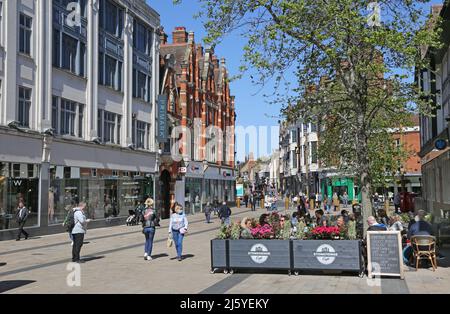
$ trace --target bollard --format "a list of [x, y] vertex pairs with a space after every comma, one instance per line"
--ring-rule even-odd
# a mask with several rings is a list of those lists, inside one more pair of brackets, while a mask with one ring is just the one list
[[289, 210], [289, 199], [287, 196], [285, 199], [285, 209], [286, 211]]
[[237, 201], [237, 207], [240, 208], [240, 199], [238, 196]]
[[264, 199], [261, 199], [260, 206], [263, 210], [264, 206], [265, 208], [264, 203]]

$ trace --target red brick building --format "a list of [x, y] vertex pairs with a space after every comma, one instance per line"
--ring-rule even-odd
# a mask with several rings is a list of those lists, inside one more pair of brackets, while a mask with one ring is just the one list
[[421, 193], [421, 160], [419, 153], [421, 148], [420, 137], [420, 129], [418, 117], [413, 117], [414, 127], [403, 128], [403, 133], [394, 133], [393, 138], [397, 145], [403, 145], [409, 156], [400, 169], [403, 174], [403, 179], [401, 175], [397, 178], [393, 188], [393, 192], [401, 191], [402, 181], [404, 179], [404, 185], [407, 191], [407, 192]]
[[167, 108], [169, 123], [169, 136], [173, 135], [170, 140], [161, 146], [163, 152], [160, 170], [160, 191], [164, 209], [163, 217], [168, 215], [170, 204], [176, 201], [184, 205], [187, 213], [199, 212], [207, 202], [221, 201], [234, 202], [235, 198], [234, 149], [234, 131], [236, 117], [234, 103], [234, 96], [231, 96], [225, 59], [218, 60], [212, 49], [204, 49], [200, 44], [196, 44], [193, 32], [188, 33], [184, 27], [177, 27], [172, 34], [172, 43], [168, 43], [168, 36], [163, 31], [161, 35], [160, 64], [160, 93], [168, 96]]

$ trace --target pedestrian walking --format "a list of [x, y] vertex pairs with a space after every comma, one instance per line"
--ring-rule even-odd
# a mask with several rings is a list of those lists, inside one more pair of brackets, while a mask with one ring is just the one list
[[208, 201], [207, 204], [205, 207], [205, 212], [204, 210], [205, 214], [206, 222], [207, 223], [209, 224], [211, 219], [211, 213], [213, 210], [211, 205]]
[[316, 198], [317, 202], [317, 206], [315, 206], [319, 209], [321, 209], [322, 203], [322, 199], [323, 201], [322, 195], [321, 193], [317, 193]]
[[393, 201], [395, 209], [395, 213], [400, 214], [401, 212], [401, 198], [400, 193], [397, 192], [394, 197]]
[[177, 260], [182, 262], [182, 255], [183, 241], [184, 237], [187, 232], [188, 228], [188, 221], [186, 216], [183, 210], [183, 208], [180, 204], [176, 204], [174, 211], [170, 217], [169, 228], [169, 235], [174, 241], [177, 254]]
[[80, 202], [77, 207], [73, 208], [73, 221], [74, 225], [71, 231], [72, 236], [73, 240], [72, 255], [72, 262], [81, 263], [80, 255], [81, 249], [83, 245], [84, 239], [87, 229], [87, 225], [88, 221], [85, 216], [84, 211], [86, 207], [86, 203]]
[[145, 236], [145, 247], [144, 260], [152, 261], [151, 256], [156, 227], [156, 212], [153, 207], [154, 203], [153, 199], [149, 198], [145, 202], [146, 209], [144, 214], [143, 227], [143, 232]]
[[333, 199], [330, 197], [328, 197], [327, 200], [327, 212], [330, 213], [331, 211], [331, 210], [333, 203]]
[[25, 224], [29, 215], [29, 211], [28, 210], [25, 206], [23, 201], [19, 201], [19, 202], [16, 215], [16, 219], [18, 226], [19, 231], [18, 232], [16, 241], [20, 241], [22, 233], [23, 234], [24, 234], [26, 240], [28, 239], [29, 235], [24, 229]]
[[344, 192], [343, 197], [342, 195], [342, 199], [344, 207], [345, 208], [349, 207], [348, 206], [348, 204], [349, 198], [347, 192]]
[[333, 200], [332, 198], [333, 203], [334, 211], [338, 211], [340, 206], [340, 201], [338, 196], [336, 192], [335, 192], [333, 196]]
[[223, 203], [219, 210], [219, 217], [221, 220], [223, 225], [224, 224], [228, 226], [230, 223], [231, 209], [227, 206], [226, 202], [223, 202]]
[[249, 199], [249, 195], [247, 194], [244, 195], [244, 201], [246, 209], [248, 206]]
[[215, 216], [218, 216], [219, 212], [219, 203], [217, 199], [215, 199], [213, 205], [214, 203], [213, 208]]
[[250, 194], [250, 199], [249, 199], [251, 207], [252, 212], [253, 211], [256, 211], [256, 199], [254, 194]]

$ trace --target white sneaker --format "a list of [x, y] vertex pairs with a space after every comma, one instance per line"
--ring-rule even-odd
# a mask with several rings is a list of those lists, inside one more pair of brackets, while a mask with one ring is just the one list
[[71, 243], [71, 246], [75, 245], [74, 244], [73, 240]]
[[150, 256], [145, 257], [147, 258], [147, 261], [151, 261], [152, 259], [152, 257]]
[[144, 256], [145, 259], [148, 255], [148, 253], [145, 253]]

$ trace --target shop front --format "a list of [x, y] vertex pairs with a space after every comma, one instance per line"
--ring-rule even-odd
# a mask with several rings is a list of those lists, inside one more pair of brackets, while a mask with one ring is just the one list
[[234, 203], [236, 199], [235, 192], [235, 178], [234, 173], [232, 169], [222, 167], [210, 166], [206, 170], [204, 175], [205, 181], [205, 192], [204, 203], [210, 202], [212, 204], [226, 202], [230, 204]]
[[[44, 145], [44, 140], [42, 136], [33, 135], [25, 136], [7, 131], [0, 134], [0, 147], [9, 147], [0, 151], [0, 240], [14, 239], [17, 232], [16, 214], [19, 201], [23, 201], [30, 212], [25, 227], [32, 236], [64, 232], [63, 222], [69, 209], [78, 201], [87, 202], [86, 216], [92, 220], [88, 228], [105, 227], [124, 223], [129, 210], [134, 210], [139, 201], [147, 197], [155, 197], [155, 188], [156, 154], [147, 152], [133, 151], [119, 147], [102, 146], [91, 143], [67, 141], [63, 139], [53, 139], [52, 143]], [[52, 154], [43, 154], [43, 146]]]
[[86, 216], [92, 220], [107, 219], [127, 216], [130, 210], [134, 211], [140, 201], [148, 197], [153, 197], [153, 176], [149, 173], [143, 173], [115, 170], [58, 166], [50, 165], [50, 180], [48, 212], [48, 225], [55, 225], [60, 224], [66, 216], [68, 211], [77, 200], [86, 202]]
[[203, 163], [191, 161], [188, 165], [186, 170], [185, 183], [185, 210], [186, 214], [193, 214], [198, 213], [202, 211], [203, 180]]
[[33, 164], [16, 163], [0, 162], [0, 230], [17, 229], [16, 215], [19, 203], [21, 200], [30, 212], [27, 222], [27, 227], [35, 227], [39, 226], [39, 219], [38, 215], [39, 203], [39, 165]]
[[18, 211], [18, 204], [21, 200], [29, 211], [26, 228], [38, 228], [41, 224], [41, 219], [39, 210], [40, 206], [40, 186], [39, 177], [41, 169], [40, 165], [42, 156], [42, 137], [31, 134], [26, 137], [8, 129], [0, 128], [0, 240], [7, 239], [12, 239], [16, 237], [18, 225], [16, 221], [16, 215]]
[[340, 197], [347, 193], [349, 200], [350, 201], [356, 200], [361, 202], [361, 195], [359, 187], [355, 183], [354, 178], [348, 177], [344, 177], [334, 176], [332, 177], [328, 177], [321, 180], [321, 190], [324, 197], [332, 198], [335, 192]]

